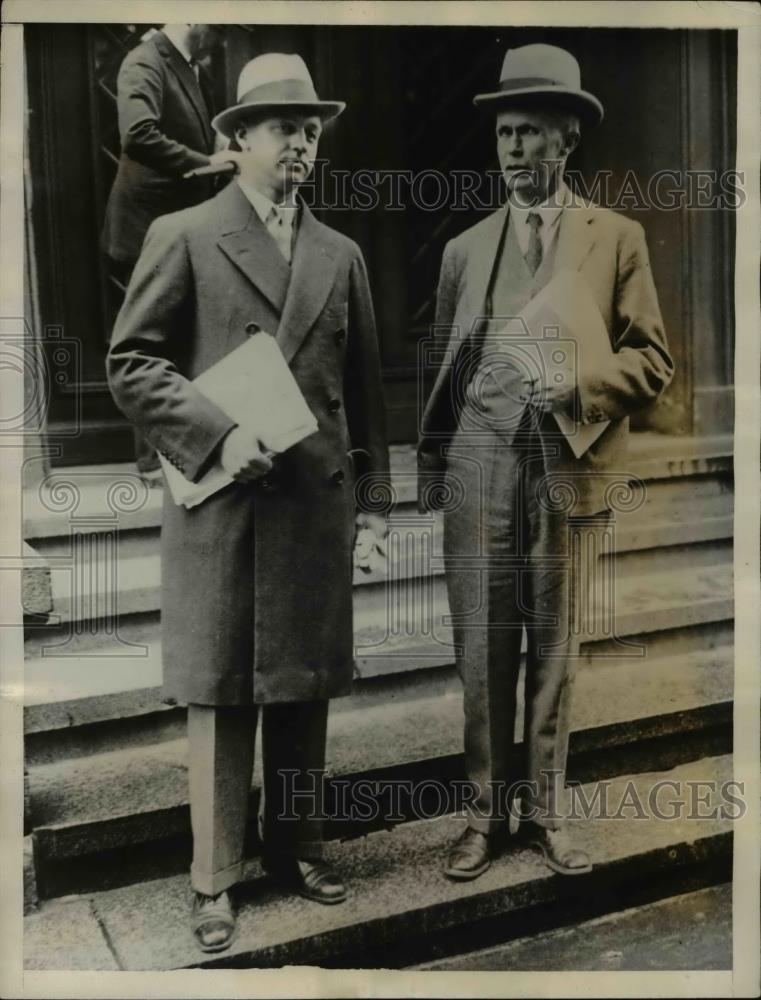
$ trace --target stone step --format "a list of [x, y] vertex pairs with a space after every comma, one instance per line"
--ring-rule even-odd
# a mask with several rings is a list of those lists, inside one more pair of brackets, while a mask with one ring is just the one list
[[[257, 861], [250, 862], [238, 892], [238, 930], [230, 950], [222, 955], [205, 957], [195, 946], [188, 927], [189, 889], [186, 874], [46, 903], [24, 920], [25, 968], [105, 969], [142, 971], [202, 967], [258, 968], [303, 965], [343, 968], [400, 968], [466, 948], [475, 930], [487, 933], [499, 924], [502, 939], [519, 936], [526, 926], [592, 900], [615, 909], [635, 885], [661, 887], [666, 876], [690, 878], [698, 868], [730, 878], [732, 820], [725, 814], [721, 783], [732, 779], [731, 758], [716, 755], [663, 771], [625, 775], [606, 784], [607, 818], [595, 817], [571, 821], [578, 843], [590, 853], [596, 865], [592, 873], [570, 879], [550, 873], [534, 852], [520, 845], [509, 848], [477, 881], [460, 883], [449, 881], [440, 872], [449, 845], [462, 829], [462, 819], [448, 815], [406, 823], [347, 842], [330, 842], [325, 850], [329, 860], [341, 869], [351, 893], [341, 906], [322, 907], [282, 893], [262, 873]], [[662, 779], [679, 784], [668, 786], [669, 799], [690, 802], [690, 783], [713, 781], [710, 817], [663, 820], [652, 812], [653, 788]], [[632, 800], [642, 803], [643, 818], [632, 822]], [[600, 786], [590, 785], [583, 788], [588, 802]]]
[[[30, 763], [31, 824], [34, 837], [40, 895], [55, 893], [56, 869], [75, 858], [188, 835], [186, 738], [182, 737], [142, 747], [121, 749], [46, 763]], [[687, 656], [677, 654], [659, 659], [587, 661], [579, 665], [573, 699], [570, 776], [579, 767], [599, 773], [618, 766], [613, 760], [622, 759], [630, 769], [640, 743], [660, 767], [664, 756], [676, 752], [678, 761], [702, 746], [701, 738], [729, 740], [733, 675], [731, 649], [721, 648]], [[378, 683], [332, 703], [326, 761], [330, 775], [411, 777], [425, 772], [445, 777], [461, 768], [462, 734], [462, 690], [453, 669], [421, 683], [419, 679], [397, 689]], [[260, 756], [258, 752], [252, 788], [260, 787]], [[514, 736], [519, 742], [523, 724], [521, 703]], [[675, 751], [666, 746], [672, 737], [677, 743]]]
[[733, 965], [732, 936], [732, 883], [727, 882], [690, 892], [686, 892], [593, 919], [526, 936], [473, 952], [427, 962], [414, 967], [416, 971], [465, 972], [469, 971], [598, 972], [626, 971], [635, 972], [715, 970], [730, 970]]
[[[160, 608], [160, 558], [154, 543], [149, 554], [122, 556], [111, 539], [88, 545], [75, 564], [67, 557], [46, 556], [49, 565], [53, 599], [52, 620], [61, 623], [80, 623], [77, 632], [91, 632], [99, 620], [110, 622], [113, 629], [118, 617], [149, 613]], [[732, 558], [732, 523], [730, 518], [720, 517], [697, 522], [695, 531], [691, 522], [677, 521], [615, 526], [615, 552], [610, 555], [618, 580], [629, 574], [656, 573], [661, 569], [692, 571], [713, 565], [730, 563]], [[388, 541], [388, 578], [397, 588], [420, 581], [426, 589], [430, 578], [443, 575], [444, 569], [440, 518], [435, 521], [420, 519], [408, 527], [392, 528]], [[354, 577], [357, 607], [368, 601], [377, 605], [365, 592], [368, 588], [387, 590], [385, 571], [367, 574], [357, 570]]]
[[[28, 695], [30, 702], [24, 710], [25, 750], [29, 762], [43, 762], [160, 742], [184, 734], [184, 710], [162, 703], [160, 649], [159, 643], [138, 666], [146, 671], [141, 675], [135, 671], [134, 662], [126, 664], [133, 672], [128, 681], [139, 686], [126, 690], [124, 676], [116, 670], [104, 671], [96, 658], [80, 658], [62, 663], [53, 659], [40, 663]], [[358, 661], [360, 671], [354, 683], [355, 694], [377, 693], [377, 697], [391, 699], [405, 696], [411, 690], [436, 693], [443, 678], [454, 674], [451, 656], [419, 658], [398, 656], [393, 662], [395, 672], [378, 673], [378, 660]], [[652, 635], [634, 635], [628, 639], [646, 650], [643, 662], [673, 661], [681, 656], [687, 664], [704, 655], [722, 656], [732, 663], [733, 624], [730, 620], [659, 632]], [[628, 664], [633, 661], [622, 659], [618, 640], [607, 640], [582, 646], [583, 664]], [[335, 705], [344, 706], [352, 699], [338, 699]], [[108, 666], [118, 667], [112, 659]]]
[[[116, 526], [122, 532], [157, 528], [160, 524], [163, 495], [162, 488], [146, 488], [130, 463], [90, 466], [75, 466], [53, 470], [38, 487], [25, 490], [23, 496], [24, 536], [38, 544], [46, 539], [64, 539], [74, 531], [90, 531], [99, 522], [105, 531]], [[730, 492], [733, 448], [731, 436], [689, 438], [636, 433], [631, 436], [629, 452], [620, 477], [637, 476], [646, 482], [648, 502], [657, 502], [667, 495], [683, 505], [689, 505], [708, 495], [725, 495]], [[416, 494], [414, 445], [395, 445], [390, 448], [393, 479], [397, 501], [403, 504], [414, 504]]]
[[[161, 657], [158, 620], [131, 639], [144, 644], [127, 649], [116, 640], [107, 645], [84, 633], [85, 642], [78, 636], [59, 652], [50, 646], [25, 662], [25, 728], [29, 734], [160, 710]], [[444, 580], [439, 576], [430, 587], [421, 583], [404, 589], [397, 602], [390, 602], [385, 586], [367, 586], [358, 591], [355, 616], [355, 646], [359, 678], [444, 666], [453, 662], [451, 629], [444, 624], [448, 609]], [[615, 634], [619, 639], [647, 646], [649, 654], [655, 656], [662, 635], [692, 628], [700, 630], [699, 641], [711, 643], [705, 626], [719, 627], [733, 618], [731, 565], [701, 568], [688, 576], [682, 569], [637, 576], [618, 582], [615, 592]], [[588, 637], [601, 645], [602, 655], [611, 655], [617, 643], [604, 633]]]
[[[25, 605], [26, 611], [38, 621], [85, 621], [102, 616], [145, 613], [158, 609], [160, 566], [157, 536], [160, 529], [161, 489], [147, 489], [129, 469], [95, 467], [57, 470], [42, 488], [26, 496], [25, 533], [37, 561], [44, 560], [45, 593]], [[679, 475], [683, 463], [672, 461], [663, 469], [652, 459], [641, 466], [651, 474], [639, 499], [617, 514], [616, 548], [625, 553], [662, 547], [728, 541], [733, 532], [731, 483], [728, 470], [705, 472], [702, 460], [691, 465], [701, 470], [690, 476]], [[391, 569], [400, 579], [420, 571], [419, 540], [427, 535], [431, 551], [441, 553], [441, 520], [416, 515], [411, 471], [403, 471], [411, 456], [397, 448], [394, 476], [399, 501], [394, 518], [394, 531], [403, 537], [401, 560]], [[376, 581], [377, 577], [356, 573], [355, 585]]]
[[[644, 495], [631, 508], [618, 516], [624, 530], [652, 525], [669, 526], [679, 531], [679, 541], [699, 540], [707, 535], [697, 527], [704, 522], [715, 522], [715, 528], [732, 515], [733, 499], [731, 486], [723, 476], [700, 476], [655, 480], [645, 483]], [[88, 505], [93, 508], [88, 517], [74, 518], [52, 515], [48, 518], [30, 518], [25, 524], [26, 537], [33, 543], [34, 550], [41, 555], [61, 560], [71, 559], [72, 537], [78, 534], [107, 533], [118, 530], [119, 552], [124, 555], [147, 555], [155, 552], [156, 537], [160, 529], [160, 490], [154, 489], [149, 492], [149, 504], [143, 517], [111, 519], [103, 515], [97, 517], [94, 501]], [[406, 524], [417, 510], [413, 497], [399, 502], [396, 511], [396, 520]]]
[[[660, 548], [691, 548], [702, 543], [728, 543], [733, 535], [732, 497], [712, 497], [687, 511], [679, 502], [657, 509], [649, 506], [630, 514], [618, 515], [614, 529], [614, 543], [617, 556]], [[144, 567], [152, 586], [157, 586], [160, 574], [160, 559], [157, 530], [137, 529], [119, 535], [116, 547], [109, 541], [75, 555], [71, 536], [37, 541], [31, 560], [49, 576], [51, 565], [56, 570], [55, 593], [59, 603], [73, 587], [76, 566], [82, 557], [92, 566], [99, 560], [105, 569], [107, 560], [113, 563], [115, 554], [116, 575], [113, 579], [108, 568], [109, 588], [120, 583], [128, 586], [134, 572], [132, 567]], [[389, 549], [397, 559], [392, 568], [397, 576], [408, 576], [420, 572], [420, 566], [409, 565], [415, 553], [418, 558], [424, 541], [432, 555], [441, 558], [443, 551], [443, 520], [439, 517], [431, 519], [411, 511], [394, 514], [390, 523], [390, 533], [395, 542]], [[379, 578], [357, 572], [354, 581], [355, 585], [361, 585]], [[33, 608], [25, 600], [25, 609], [37, 610], [36, 603]], [[56, 609], [46, 606], [43, 610], [48, 613]], [[89, 587], [95, 581], [89, 576]]]

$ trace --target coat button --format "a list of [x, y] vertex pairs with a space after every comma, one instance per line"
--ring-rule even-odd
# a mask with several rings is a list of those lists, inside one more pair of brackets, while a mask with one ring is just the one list
[[246, 334], [250, 336], [254, 335], [261, 332], [261, 327], [255, 322], [251, 321], [246, 323], [245, 330]]
[[335, 413], [339, 411], [341, 407], [340, 399], [333, 398], [328, 401], [327, 405], [327, 409], [329, 413]]
[[273, 486], [272, 481], [265, 477], [259, 478], [259, 483], [262, 489], [269, 489]]
[[345, 474], [343, 470], [337, 470], [331, 475], [330, 480], [334, 485], [338, 485], [342, 484], [345, 478]]
[[344, 342], [346, 338], [346, 331], [342, 328], [335, 331], [335, 336], [336, 342], [340, 344]]

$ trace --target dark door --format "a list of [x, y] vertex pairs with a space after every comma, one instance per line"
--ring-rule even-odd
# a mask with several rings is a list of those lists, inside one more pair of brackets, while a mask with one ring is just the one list
[[[78, 369], [75, 380], [59, 385], [53, 380], [48, 415], [48, 437], [58, 452], [52, 464], [98, 463], [130, 460], [133, 454], [132, 429], [115, 407], [106, 383], [104, 361], [113, 322], [123, 296], [123, 286], [110, 271], [99, 247], [105, 207], [120, 152], [116, 107], [116, 76], [125, 54], [158, 26], [119, 24], [42, 24], [25, 26], [29, 114], [29, 158], [31, 178], [31, 209], [35, 241], [39, 314], [42, 327], [59, 327], [64, 338], [76, 340]], [[54, 337], [46, 337], [40, 330], [44, 349], [56, 350]], [[78, 421], [77, 433], [71, 433], [73, 421]], [[225, 78], [217, 72], [221, 90]]]

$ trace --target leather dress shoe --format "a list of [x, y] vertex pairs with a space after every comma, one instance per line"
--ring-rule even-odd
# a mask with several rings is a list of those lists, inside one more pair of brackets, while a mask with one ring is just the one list
[[576, 875], [590, 872], [593, 868], [589, 854], [575, 845], [572, 836], [567, 829], [548, 829], [532, 823], [528, 823], [525, 835], [529, 844], [539, 850], [543, 857], [544, 863], [552, 870], [565, 875]]
[[483, 874], [490, 866], [491, 860], [499, 853], [499, 849], [504, 846], [506, 835], [501, 832], [496, 832], [488, 835], [467, 826], [464, 831], [450, 849], [445, 870], [446, 876], [458, 880], [471, 880]]
[[205, 952], [218, 952], [227, 949], [230, 945], [235, 931], [236, 921], [229, 892], [225, 891], [215, 896], [209, 896], [196, 892], [194, 896], [191, 915], [191, 926], [192, 932], [201, 950]]
[[319, 903], [330, 905], [343, 902], [347, 897], [346, 887], [339, 874], [324, 859], [273, 859], [262, 857], [262, 868], [284, 887], [299, 894], [303, 897]]

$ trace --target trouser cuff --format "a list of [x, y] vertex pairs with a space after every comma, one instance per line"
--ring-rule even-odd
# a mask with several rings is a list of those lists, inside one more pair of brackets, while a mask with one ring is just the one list
[[194, 891], [210, 896], [215, 896], [241, 881], [243, 876], [243, 861], [239, 861], [223, 870], [212, 873], [203, 871], [196, 865], [191, 866], [191, 886]]

